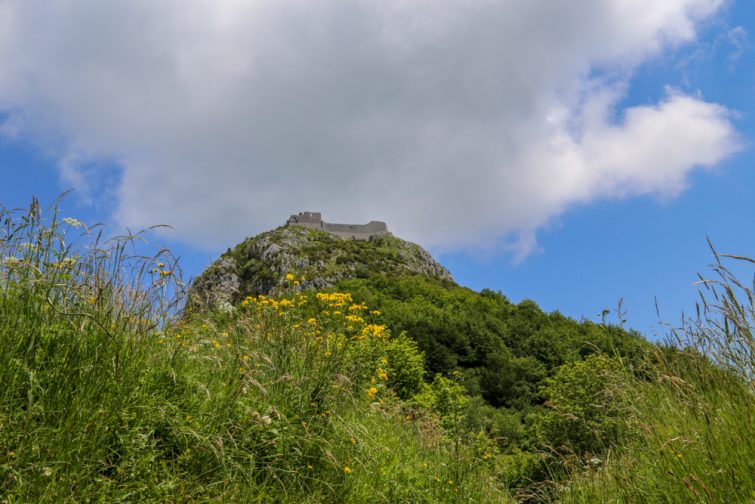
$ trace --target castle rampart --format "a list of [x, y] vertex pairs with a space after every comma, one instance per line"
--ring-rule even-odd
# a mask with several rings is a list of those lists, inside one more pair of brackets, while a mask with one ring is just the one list
[[336, 224], [324, 222], [321, 217], [321, 212], [301, 212], [290, 217], [287, 222], [287, 226], [298, 226], [327, 232], [345, 239], [360, 240], [368, 240], [374, 236], [391, 236], [387, 226], [384, 222], [376, 221], [372, 221], [364, 225], [350, 224]]

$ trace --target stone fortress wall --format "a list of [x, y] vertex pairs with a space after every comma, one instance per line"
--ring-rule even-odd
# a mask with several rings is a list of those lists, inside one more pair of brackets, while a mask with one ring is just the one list
[[322, 220], [320, 212], [300, 212], [290, 217], [287, 222], [287, 226], [298, 226], [327, 232], [345, 239], [360, 240], [368, 240], [374, 236], [391, 236], [386, 223], [378, 221], [372, 221], [364, 225], [348, 224], [337, 224], [327, 223]]

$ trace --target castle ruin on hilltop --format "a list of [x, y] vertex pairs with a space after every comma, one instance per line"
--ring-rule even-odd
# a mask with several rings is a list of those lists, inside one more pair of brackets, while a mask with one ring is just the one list
[[339, 224], [327, 223], [322, 220], [320, 212], [300, 212], [290, 217], [287, 222], [287, 226], [297, 226], [326, 232], [340, 237], [344, 239], [361, 240], [368, 240], [374, 236], [391, 236], [386, 223], [378, 221], [372, 221], [364, 225], [350, 224]]

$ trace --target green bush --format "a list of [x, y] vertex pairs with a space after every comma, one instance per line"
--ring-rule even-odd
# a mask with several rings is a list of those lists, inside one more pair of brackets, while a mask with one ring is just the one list
[[542, 392], [546, 400], [547, 412], [538, 415], [533, 428], [541, 442], [565, 453], [572, 453], [587, 457], [602, 453], [608, 448], [620, 443], [625, 430], [629, 406], [627, 402], [626, 390], [631, 379], [626, 374], [619, 359], [602, 355], [592, 355], [583, 360], [561, 366], [552, 378], [547, 379]]
[[386, 371], [388, 375], [388, 384], [401, 399], [409, 399], [420, 392], [423, 383], [424, 371], [424, 359], [418, 348], [417, 343], [402, 332], [397, 338], [391, 339], [383, 349], [386, 359]]

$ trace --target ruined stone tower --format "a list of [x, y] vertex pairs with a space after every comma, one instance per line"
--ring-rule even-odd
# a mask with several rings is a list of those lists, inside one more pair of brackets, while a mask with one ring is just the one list
[[320, 212], [300, 212], [290, 217], [287, 222], [287, 226], [296, 226], [323, 231], [340, 237], [345, 239], [360, 240], [368, 240], [374, 236], [391, 236], [386, 223], [379, 221], [372, 221], [364, 225], [352, 224], [339, 224], [327, 223], [323, 221]]

